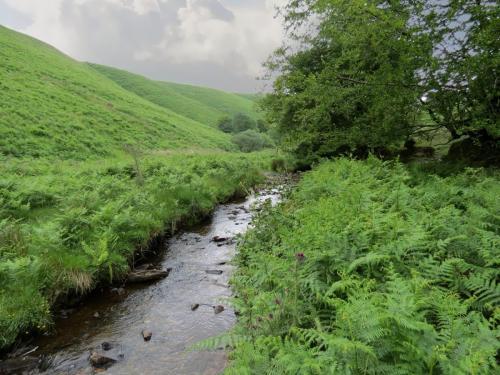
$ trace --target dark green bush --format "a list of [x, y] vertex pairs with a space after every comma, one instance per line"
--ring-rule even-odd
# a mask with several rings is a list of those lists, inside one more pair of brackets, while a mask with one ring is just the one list
[[259, 133], [253, 130], [248, 130], [234, 135], [232, 139], [233, 142], [238, 145], [239, 149], [244, 152], [248, 152], [257, 151], [268, 147], [272, 147], [272, 142], [269, 137], [264, 134]]

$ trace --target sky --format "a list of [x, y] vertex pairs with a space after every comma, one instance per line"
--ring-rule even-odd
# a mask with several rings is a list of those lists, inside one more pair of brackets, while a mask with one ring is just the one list
[[286, 0], [0, 0], [0, 24], [35, 37], [54, 46], [77, 60], [86, 61], [122, 68], [154, 79], [206, 86], [233, 92], [258, 92], [266, 89], [270, 83], [257, 79], [265, 74], [262, 64], [273, 50], [280, 46], [284, 34], [280, 21], [276, 16], [275, 6]]

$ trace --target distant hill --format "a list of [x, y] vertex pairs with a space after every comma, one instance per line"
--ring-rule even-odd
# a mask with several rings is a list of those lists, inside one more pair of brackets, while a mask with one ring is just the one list
[[100, 65], [89, 64], [95, 69], [115, 82], [125, 89], [134, 93], [143, 98], [186, 117], [199, 122], [213, 126], [215, 126], [220, 118], [228, 115], [231, 116], [237, 113], [244, 113], [254, 118], [257, 117], [254, 100], [256, 96], [252, 94], [233, 94], [214, 89], [182, 84], [150, 80], [142, 76], [118, 69]]
[[256, 93], [237, 93], [236, 95], [240, 96], [240, 97], [244, 98], [253, 102], [257, 102], [262, 96], [262, 94]]
[[[0, 26], [0, 156], [15, 157], [42, 157], [76, 159], [83, 159], [114, 155], [120, 152], [125, 144], [134, 144], [143, 149], [167, 149], [194, 148], [233, 149], [229, 136], [209, 126], [224, 108], [226, 112], [251, 111], [252, 103], [232, 94], [225, 94], [216, 90], [193, 88], [189, 86], [165, 84], [165, 87], [178, 88], [180, 92], [176, 97], [175, 105], [161, 105], [161, 92], [143, 90], [139, 95], [126, 89], [107, 77], [112, 69], [96, 68], [72, 59], [48, 45], [35, 39]], [[186, 116], [188, 106], [201, 115]], [[159, 100], [151, 100], [155, 95]]]

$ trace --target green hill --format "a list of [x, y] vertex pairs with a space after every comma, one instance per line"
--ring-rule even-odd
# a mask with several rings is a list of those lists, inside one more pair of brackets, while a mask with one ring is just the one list
[[215, 126], [218, 120], [227, 115], [231, 116], [237, 113], [244, 113], [254, 118], [257, 117], [255, 110], [255, 104], [251, 94], [247, 96], [238, 94], [227, 93], [219, 90], [195, 86], [150, 80], [142, 76], [118, 69], [100, 65], [89, 64], [95, 69], [115, 82], [127, 90], [158, 105], [173, 111], [181, 115], [191, 119], [208, 125]]
[[[75, 61], [47, 44], [0, 26], [0, 351], [12, 345], [20, 333], [46, 332], [52, 324], [52, 306], [69, 294], [84, 294], [96, 286], [126, 278], [135, 250], [148, 249], [150, 238], [174, 231], [179, 222], [188, 223], [205, 216], [216, 204], [238, 194], [244, 194], [261, 179], [259, 170], [269, 164], [270, 155], [230, 153], [225, 150], [237, 150], [229, 136], [207, 124], [223, 112], [250, 111], [251, 103], [235, 95], [213, 90], [177, 85], [167, 86], [179, 91], [173, 106], [161, 106], [161, 98], [171, 99], [164, 90], [155, 91], [155, 84], [148, 84], [141, 90], [128, 91], [101, 73], [113, 70]], [[191, 108], [199, 117], [190, 116], [186, 108]], [[120, 71], [123, 77], [135, 77]]]
[[[75, 61], [52, 47], [35, 39], [0, 26], [0, 155], [19, 157], [54, 157], [76, 159], [85, 159], [91, 157], [113, 156], [119, 153], [125, 144], [136, 144], [142, 149], [212, 148], [227, 149], [233, 148], [228, 136], [209, 127], [205, 121], [198, 122], [183, 116], [166, 107], [161, 107], [124, 89], [86, 64]], [[214, 103], [214, 109], [204, 108], [211, 118], [224, 106], [230, 107], [229, 101], [222, 97], [220, 104], [217, 98], [207, 98], [206, 103]]]

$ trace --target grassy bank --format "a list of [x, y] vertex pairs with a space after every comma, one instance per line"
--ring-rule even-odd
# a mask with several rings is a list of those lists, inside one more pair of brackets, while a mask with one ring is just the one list
[[238, 193], [244, 193], [261, 178], [259, 170], [267, 160], [267, 154], [248, 155], [207, 152], [202, 155], [181, 153], [164, 156], [150, 156], [142, 158], [137, 165], [132, 158], [112, 159], [89, 162], [52, 161], [17, 159], [2, 159], [0, 189], [0, 349], [13, 343], [19, 333], [35, 330], [44, 331], [51, 327], [51, 307], [58, 298], [69, 292], [84, 293], [92, 289], [98, 282], [110, 282], [126, 275], [134, 250], [146, 248], [150, 238], [160, 233], [173, 229], [179, 221], [193, 219], [206, 214], [218, 203]]
[[227, 374], [444, 374], [450, 375], [491, 374], [498, 372], [496, 356], [499, 350], [498, 331], [500, 292], [498, 285], [500, 250], [500, 186], [498, 173], [469, 169], [449, 177], [439, 177], [424, 170], [371, 159], [365, 162], [340, 159], [322, 165], [306, 174], [288, 201], [275, 209], [268, 208], [258, 217], [255, 228], [248, 233], [240, 246], [237, 261], [239, 268], [232, 281], [236, 297], [233, 302], [241, 314], [236, 330], [225, 341], [235, 347]]

